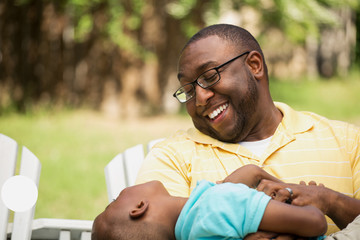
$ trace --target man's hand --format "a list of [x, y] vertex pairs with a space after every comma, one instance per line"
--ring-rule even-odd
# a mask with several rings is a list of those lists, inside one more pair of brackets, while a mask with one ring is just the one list
[[329, 190], [322, 186], [318, 186], [315, 184], [307, 185], [303, 182], [302, 184], [295, 184], [277, 183], [270, 181], [266, 180], [262, 180], [258, 186], [257, 189], [264, 192], [270, 196], [275, 195], [282, 192], [282, 195], [284, 195], [284, 191], [287, 187], [292, 189], [293, 193], [292, 198], [292, 204], [299, 206], [311, 205], [320, 209], [324, 214], [328, 214], [328, 202], [327, 200], [328, 196], [325, 192]]
[[318, 208], [326, 215], [331, 218], [340, 229], [345, 228], [356, 216], [360, 214], [360, 200], [352, 198], [340, 193], [327, 188], [322, 184], [317, 185], [315, 182], [310, 182], [308, 186], [303, 182], [300, 184], [292, 184], [278, 183], [266, 180], [262, 180], [258, 186], [257, 189], [264, 192], [268, 195], [271, 196], [282, 191], [281, 189], [291, 188], [293, 192], [291, 204], [299, 206], [311, 205]]

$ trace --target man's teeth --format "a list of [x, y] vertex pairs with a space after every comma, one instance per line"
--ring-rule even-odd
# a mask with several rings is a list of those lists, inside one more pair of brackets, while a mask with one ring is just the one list
[[223, 105], [213, 111], [213, 112], [208, 115], [210, 119], [213, 119], [226, 109], [228, 106], [227, 102], [226, 104]]

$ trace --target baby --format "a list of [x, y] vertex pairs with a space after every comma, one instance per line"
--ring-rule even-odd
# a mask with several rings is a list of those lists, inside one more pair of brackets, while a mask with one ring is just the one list
[[[318, 209], [312, 206], [294, 206], [275, 199], [285, 200], [289, 198], [290, 193], [284, 198], [285, 194], [273, 193], [273, 199], [264, 193], [254, 189], [262, 179], [280, 182], [276, 178], [270, 175], [260, 168], [254, 165], [247, 165], [238, 169], [219, 184], [215, 184], [204, 180], [200, 182], [188, 198], [170, 196], [160, 181], [154, 181], [126, 188], [119, 195], [94, 221], [92, 236], [92, 240], [151, 239], [197, 239], [242, 238], [259, 230], [280, 233], [292, 234], [304, 237], [320, 236], [326, 232], [327, 224], [323, 213]], [[232, 183], [228, 181], [234, 181], [239, 183]]]

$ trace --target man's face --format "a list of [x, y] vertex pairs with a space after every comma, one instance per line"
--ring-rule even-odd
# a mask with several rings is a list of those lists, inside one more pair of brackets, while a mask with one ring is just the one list
[[[193, 121], [195, 127], [203, 133], [219, 140], [227, 142], [237, 142], [245, 140], [249, 135], [256, 124], [256, 112], [258, 100], [258, 87], [256, 79], [253, 76], [246, 63], [247, 54], [223, 67], [219, 70], [221, 78], [219, 82], [208, 89], [204, 89], [196, 84], [196, 93], [195, 97], [186, 103], [187, 110]], [[242, 53], [237, 50], [228, 42], [216, 36], [211, 36], [192, 43], [186, 48], [180, 58], [179, 65], [179, 80], [181, 85], [194, 81], [197, 77], [205, 71], [220, 65]]]

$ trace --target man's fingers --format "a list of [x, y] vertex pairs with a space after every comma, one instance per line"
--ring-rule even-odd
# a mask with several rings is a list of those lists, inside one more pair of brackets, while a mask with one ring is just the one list
[[[325, 185], [321, 183], [317, 184], [316, 182], [312, 180], [313, 181], [308, 182], [308, 185], [314, 186], [318, 186], [325, 187]], [[300, 181], [299, 184], [302, 185], [307, 185], [305, 181]]]
[[275, 190], [282, 188], [282, 183], [277, 183], [266, 179], [262, 179], [258, 185], [257, 188], [257, 190], [265, 192], [268, 195]]
[[278, 190], [273, 198], [275, 200], [279, 201], [284, 202], [288, 201], [291, 197], [291, 195], [289, 191], [283, 188]]
[[307, 184], [310, 185], [316, 186], [318, 184], [314, 181], [311, 181]]

